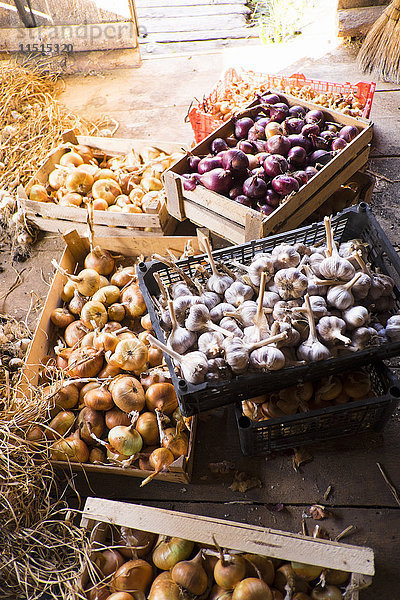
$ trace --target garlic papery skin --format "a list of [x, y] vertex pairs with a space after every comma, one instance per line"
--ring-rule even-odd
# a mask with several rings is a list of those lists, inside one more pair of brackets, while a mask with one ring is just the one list
[[356, 275], [347, 283], [343, 285], [335, 285], [329, 288], [327, 295], [327, 301], [328, 305], [332, 306], [337, 309], [342, 311], [347, 309], [351, 307], [354, 303], [354, 298], [351, 291], [352, 287], [362, 274], [356, 272]]
[[330, 219], [329, 217], [325, 217], [324, 221], [326, 233], [327, 245], [327, 257], [317, 266], [323, 278], [328, 279], [336, 279], [342, 281], [349, 281], [355, 276], [355, 267], [346, 259], [341, 257], [334, 242]]
[[299, 359], [308, 362], [306, 363], [313, 362], [330, 358], [331, 356], [330, 350], [318, 340], [316, 328], [312, 312], [309, 296], [306, 293], [305, 302], [307, 310], [307, 316], [309, 323], [309, 335], [306, 341], [299, 346], [297, 350], [297, 355]]
[[324, 342], [328, 344], [332, 345], [336, 343], [336, 341], [340, 341], [347, 345], [351, 344], [351, 339], [343, 335], [346, 329], [346, 322], [342, 319], [335, 316], [323, 316], [319, 321], [316, 327], [319, 335]]
[[191, 295], [192, 296], [180, 296], [173, 301], [173, 305], [174, 307], [176, 318], [179, 324], [183, 324], [187, 316], [187, 311], [189, 311], [192, 306], [196, 305], [201, 303], [200, 297]]
[[351, 334], [351, 346], [349, 346], [349, 349], [355, 351], [362, 350], [371, 345], [375, 344], [380, 343], [380, 339], [373, 327], [360, 327], [353, 330]]
[[172, 329], [168, 338], [167, 343], [168, 347], [180, 354], [184, 354], [192, 347], [196, 344], [197, 338], [196, 334], [179, 325], [177, 321], [174, 309], [173, 301], [169, 300], [168, 302], [169, 308], [169, 312], [171, 319], [172, 325]]
[[232, 338], [234, 339], [227, 338], [224, 342], [225, 361], [229, 366], [234, 374], [243, 374], [247, 370], [249, 361], [249, 352], [243, 341], [239, 338]]
[[395, 342], [400, 341], [400, 315], [396, 314], [389, 318], [386, 324], [386, 335], [390, 342]]
[[365, 260], [367, 259], [367, 251], [366, 246], [361, 239], [354, 239], [341, 243], [339, 249], [339, 254], [342, 258], [346, 258], [357, 269], [357, 262], [354, 255], [355, 252], [358, 252], [361, 257]]
[[295, 300], [291, 300], [287, 302], [283, 300], [281, 300], [275, 304], [273, 309], [272, 316], [275, 321], [285, 318], [287, 316], [292, 316], [295, 312], [297, 308], [301, 306], [301, 300], [297, 299]]
[[276, 271], [292, 267], [297, 267], [300, 262], [300, 255], [293, 246], [284, 243], [274, 247], [272, 251], [272, 255], [274, 262], [274, 266]]
[[287, 337], [276, 344], [278, 348], [289, 347], [297, 347], [300, 342], [301, 338], [300, 334], [297, 330], [292, 327], [291, 323], [282, 321], [275, 321], [271, 329], [270, 335], [277, 335], [281, 333], [286, 333]]
[[224, 316], [229, 316], [234, 318], [244, 327], [253, 326], [253, 320], [257, 312], [257, 306], [256, 302], [252, 301], [245, 301], [241, 306], [232, 312], [228, 311], [224, 312]]
[[282, 269], [275, 274], [274, 281], [278, 289], [280, 297], [284, 300], [294, 299], [302, 297], [307, 289], [308, 285], [307, 277], [302, 274], [301, 271], [295, 268], [288, 268], [286, 269]]
[[285, 365], [285, 357], [281, 350], [275, 347], [271, 346], [267, 346], [254, 350], [250, 355], [249, 360], [251, 367], [257, 370], [268, 371], [273, 371], [282, 369]]
[[319, 266], [322, 261], [326, 258], [323, 254], [322, 254], [318, 252], [313, 254], [312, 254], [308, 257], [307, 261], [312, 271], [315, 275], [316, 277], [321, 278], [322, 278], [322, 274], [320, 273]]
[[[316, 295], [312, 296], [310, 294], [309, 298], [312, 311], [314, 317], [317, 321], [321, 318], [328, 315], [328, 311], [325, 299], [324, 297]], [[307, 311], [305, 302], [300, 309], [295, 309], [297, 308], [292, 309], [295, 317], [296, 316]]]
[[274, 307], [276, 303], [280, 301], [280, 297], [277, 293], [269, 291], [265, 291], [262, 304], [264, 308], [272, 308]]
[[223, 351], [223, 344], [225, 337], [219, 332], [205, 332], [199, 336], [198, 341], [198, 349], [205, 354], [208, 359], [215, 358], [222, 355]]
[[200, 300], [200, 303], [204, 304], [210, 311], [214, 308], [220, 304], [221, 300], [220, 296], [214, 292], [206, 291], [203, 286], [199, 280], [195, 279], [194, 282], [198, 292]]
[[355, 298], [359, 300], [359, 299], [363, 299], [367, 297], [372, 284], [372, 280], [370, 276], [365, 273], [361, 273], [359, 278], [352, 288], [352, 292]]
[[241, 304], [247, 300], [251, 300], [254, 295], [253, 289], [249, 286], [245, 284], [240, 281], [235, 281], [225, 292], [224, 296], [226, 302], [231, 304], [236, 307], [237, 307]]
[[175, 362], [179, 364], [181, 370], [182, 376], [188, 383], [197, 384], [203, 383], [208, 370], [208, 362], [205, 354], [199, 351], [195, 351], [182, 355], [172, 350], [167, 346], [149, 333], [148, 337], [149, 343], [153, 346], [160, 348], [165, 353], [175, 360]]
[[206, 381], [212, 383], [216, 383], [222, 380], [228, 380], [232, 379], [232, 374], [227, 364], [223, 358], [216, 358], [208, 360], [208, 372], [205, 377]]
[[233, 333], [235, 337], [242, 338], [244, 337], [244, 332], [240, 328], [237, 323], [233, 318], [229, 317], [223, 317], [219, 323], [222, 328]]
[[196, 304], [190, 308], [189, 313], [185, 322], [186, 329], [190, 331], [197, 332], [202, 332], [212, 329], [210, 330], [218, 331], [229, 337], [233, 337], [232, 333], [223, 329], [211, 321], [210, 313], [205, 305], [201, 304]]
[[178, 281], [178, 282], [171, 284], [168, 288], [170, 295], [173, 300], [181, 296], [188, 296], [193, 295], [192, 291], [187, 284], [181, 281]]
[[218, 324], [224, 317], [224, 313], [227, 312], [231, 312], [235, 311], [235, 307], [231, 304], [225, 302], [221, 302], [221, 303], [212, 309], [210, 311], [210, 315], [211, 319], [213, 322]]
[[230, 261], [232, 265], [242, 270], [247, 272], [251, 283], [256, 287], [260, 285], [262, 273], [265, 273], [266, 281], [270, 281], [274, 275], [275, 271], [274, 264], [274, 258], [270, 254], [259, 253], [254, 256], [249, 266], [244, 265], [234, 260]]
[[317, 277], [316, 276], [308, 265], [303, 265], [302, 268], [307, 277], [308, 283], [307, 292], [311, 298], [311, 296], [325, 296], [327, 292], [326, 286], [316, 284]]
[[342, 317], [346, 324], [348, 329], [351, 330], [361, 327], [369, 323], [370, 319], [370, 315], [368, 310], [363, 306], [354, 306], [342, 312]]
[[210, 266], [211, 266], [212, 274], [207, 281], [207, 289], [220, 295], [223, 295], [228, 288], [232, 285], [233, 279], [228, 275], [219, 273], [216, 267], [214, 259], [212, 255], [210, 243], [207, 237], [203, 241], [206, 252]]

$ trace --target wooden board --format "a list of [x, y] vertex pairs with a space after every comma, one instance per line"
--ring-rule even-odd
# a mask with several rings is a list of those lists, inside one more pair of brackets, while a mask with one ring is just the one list
[[[77, 207], [65, 207], [52, 203], [45, 203], [28, 200], [29, 193], [34, 183], [47, 184], [49, 174], [59, 162], [61, 157], [67, 150], [66, 145], [62, 145], [48, 155], [37, 172], [28, 183], [25, 188], [18, 187], [18, 199], [22, 209], [26, 212], [28, 220], [44, 231], [65, 232], [71, 228], [71, 222], [76, 223], [80, 233], [85, 234], [87, 227], [86, 223], [87, 215], [86, 209]], [[93, 211], [95, 230], [96, 235], [103, 236], [110, 235], [110, 226], [114, 235], [128, 236], [133, 234], [145, 237], [149, 237], [155, 234], [171, 235], [175, 230], [177, 222], [168, 213], [165, 202], [161, 202], [158, 212], [132, 214], [124, 213], [114, 213], [107, 211]], [[68, 132], [63, 136], [66, 142], [83, 144], [108, 153], [111, 157], [127, 154], [133, 147], [139, 153], [153, 144], [169, 153], [183, 151], [185, 146], [179, 143], [117, 138], [107, 138], [87, 136], [77, 136]], [[145, 228], [151, 228], [151, 231], [144, 231]]]
[[381, 15], [386, 7], [384, 6], [367, 6], [369, 7], [352, 8], [338, 11], [338, 37], [354, 37], [366, 35], [372, 26]]
[[83, 525], [89, 520], [100, 521], [168, 536], [175, 536], [205, 544], [213, 544], [213, 535], [221, 547], [282, 559], [297, 561], [324, 567], [369, 575], [374, 575], [374, 559], [373, 552], [370, 548], [351, 546], [346, 544], [317, 539], [281, 531], [231, 522], [209, 517], [205, 517], [145, 506], [135, 505], [89, 497], [86, 501], [83, 513]]
[[364, 7], [368, 7], [382, 5], [386, 5], [390, 3], [390, 0], [338, 0], [337, 5], [338, 10], [345, 9]]
[[[323, 110], [330, 120], [346, 125], [355, 125], [361, 133], [303, 187], [284, 202], [270, 216], [265, 217], [253, 209], [242, 206], [223, 196], [198, 185], [194, 191], [184, 191], [179, 179], [181, 174], [187, 172], [187, 161], [185, 157], [164, 173], [168, 212], [177, 219], [189, 218], [197, 224], [208, 227], [217, 234], [235, 243], [241, 243], [297, 227], [357, 171], [365, 165], [368, 160], [373, 124], [363, 119], [356, 119], [331, 110]], [[230, 120], [212, 133], [192, 150], [193, 154], [201, 156], [207, 154], [212, 140], [218, 137], [227, 138], [233, 131], [234, 121]], [[303, 101], [290, 95], [279, 93], [291, 105], [300, 104], [311, 109], [321, 108], [312, 103]], [[249, 108], [241, 114], [251, 116], [256, 109]], [[250, 106], [255, 106], [258, 101], [254, 101]]]

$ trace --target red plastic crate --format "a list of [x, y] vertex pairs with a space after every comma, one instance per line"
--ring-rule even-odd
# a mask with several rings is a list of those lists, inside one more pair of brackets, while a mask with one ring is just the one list
[[262, 74], [249, 71], [240, 73], [231, 67], [216, 85], [208, 97], [204, 97], [203, 102], [189, 108], [188, 118], [193, 129], [196, 143], [201, 141], [222, 124], [223, 120], [217, 118], [210, 112], [212, 105], [224, 98], [226, 88], [233, 83], [240, 83], [247, 82], [256, 85], [261, 92], [270, 88], [285, 91], [285, 88], [294, 86], [300, 88], [307, 86], [311, 87], [314, 91], [321, 93], [325, 92], [346, 94], [353, 93], [364, 107], [362, 117], [367, 119], [369, 117], [376, 85], [374, 82], [360, 82], [356, 84], [344, 83], [337, 83], [307, 78], [303, 74], [297, 73], [290, 76]]

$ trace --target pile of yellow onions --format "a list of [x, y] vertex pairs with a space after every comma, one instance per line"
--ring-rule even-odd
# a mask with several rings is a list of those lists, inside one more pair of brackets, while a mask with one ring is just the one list
[[153, 205], [164, 198], [163, 186], [161, 180], [161, 174], [184, 155], [180, 153], [170, 154], [154, 147], [149, 147], [139, 154], [133, 150], [126, 155], [118, 157], [108, 157], [105, 153], [85, 145], [74, 145], [68, 144], [65, 148], [65, 153], [60, 157], [60, 162], [50, 173], [46, 184], [36, 183], [30, 189], [29, 196], [32, 201], [52, 202], [62, 206], [83, 207], [88, 203], [92, 204], [94, 210], [122, 213], [139, 213], [146, 212], [146, 208], [149, 204]]
[[175, 600], [198, 598], [205, 600], [281, 600], [289, 596], [295, 600], [342, 600], [345, 588], [349, 582], [349, 572], [326, 569], [307, 564], [286, 561], [259, 555], [235, 552], [211, 547], [203, 548], [191, 541], [176, 537], [159, 536], [121, 526], [120, 530], [114, 528], [113, 548], [94, 552], [91, 558], [102, 581], [88, 585], [86, 591], [87, 599], [122, 600]]
[[[163, 365], [163, 355], [159, 349], [151, 346], [148, 337], [153, 328], [138, 284], [134, 266], [117, 267], [116, 260], [109, 251], [96, 247], [86, 256], [82, 269], [74, 276], [53, 263], [66, 279], [61, 296], [63, 305], [53, 310], [50, 319], [57, 331], [58, 343], [55, 349], [55, 358], [45, 357], [42, 373], [43, 393], [48, 399], [51, 418], [48, 425], [41, 431], [35, 428], [35, 442], [42, 437], [52, 440], [51, 452], [53, 460], [98, 464], [114, 464], [119, 466], [137, 468], [149, 473], [144, 485], [159, 473], [166, 470], [178, 457], [188, 455], [190, 426], [182, 417], [168, 371]], [[46, 369], [45, 363], [52, 362], [52, 369]]]

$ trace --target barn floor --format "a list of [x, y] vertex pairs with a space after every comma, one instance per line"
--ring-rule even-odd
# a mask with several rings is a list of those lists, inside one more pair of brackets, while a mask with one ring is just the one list
[[[400, 559], [400, 510], [379, 472], [375, 463], [382, 464], [396, 486], [400, 489], [400, 425], [398, 416], [392, 417], [383, 435], [373, 434], [312, 448], [313, 460], [294, 471], [289, 452], [267, 458], [244, 458], [240, 450], [233, 410], [223, 409], [200, 419], [196, 443], [193, 480], [190, 485], [154, 483], [140, 490], [139, 480], [104, 476], [90, 478], [90, 488], [84, 477], [76, 476], [74, 481], [82, 496], [91, 495], [139, 502], [296, 532], [301, 530], [302, 515], [314, 502], [330, 506], [332, 517], [320, 524], [334, 536], [351, 524], [355, 527], [343, 541], [371, 546], [376, 554], [376, 575], [372, 586], [361, 593], [361, 600], [398, 597], [398, 566]], [[312, 77], [337, 81], [360, 81], [364, 77], [357, 71], [352, 50], [342, 47], [312, 59], [296, 52], [297, 62], [290, 60], [272, 70], [261, 47], [253, 62], [251, 48], [145, 60], [139, 69], [120, 68], [93, 75], [68, 77], [61, 100], [73, 110], [86, 117], [108, 114], [120, 122], [116, 136], [190, 142], [192, 138], [190, 126], [183, 121], [190, 102], [211, 88], [223, 69], [240, 59], [240, 64], [269, 71], [280, 70], [289, 74], [300, 71]], [[378, 83], [371, 117], [375, 124], [375, 135], [369, 169], [379, 174], [372, 204], [374, 211], [393, 243], [399, 250], [400, 238], [399, 182], [400, 162], [399, 136], [400, 132], [399, 105], [400, 92], [393, 85]], [[2, 311], [23, 319], [30, 305], [33, 292], [44, 298], [52, 271], [50, 259], [59, 259], [63, 245], [59, 235], [46, 235], [33, 249], [31, 258], [22, 265], [13, 265], [19, 270], [23, 269], [23, 284], [6, 298]], [[222, 460], [232, 461], [237, 469], [258, 477], [263, 486], [241, 493], [230, 490], [233, 474], [213, 475], [207, 465]], [[5, 272], [4, 290], [8, 289], [16, 276], [4, 252], [0, 260]], [[327, 500], [322, 499], [329, 485], [333, 488]]]

